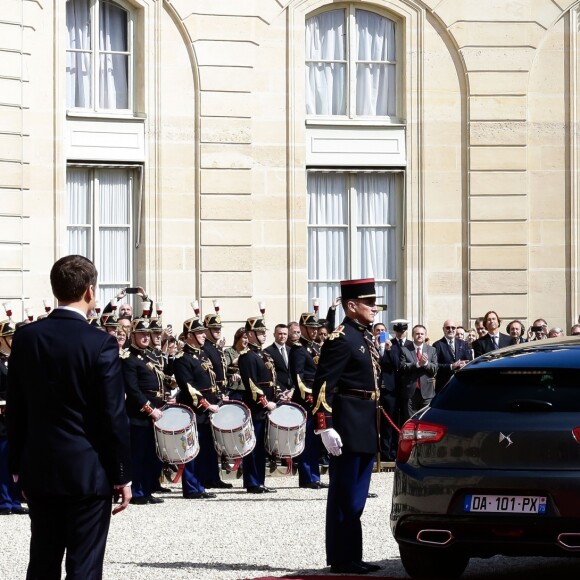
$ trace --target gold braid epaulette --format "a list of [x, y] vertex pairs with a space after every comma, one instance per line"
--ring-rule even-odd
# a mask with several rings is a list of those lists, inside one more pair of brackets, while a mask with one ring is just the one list
[[335, 328], [333, 332], [329, 335], [327, 340], [333, 340], [340, 337], [345, 335], [344, 331], [344, 327], [343, 325], [339, 325], [339, 326]]
[[251, 380], [253, 379], [249, 379], [250, 387], [250, 389], [252, 393], [252, 397], [254, 401], [257, 401], [258, 397], [259, 396], [263, 396], [264, 394], [262, 390]]
[[316, 404], [311, 413], [314, 414], [317, 412], [321, 405], [330, 413], [332, 413], [332, 408], [328, 404], [325, 397], [326, 385], [326, 380], [322, 386], [319, 393]]

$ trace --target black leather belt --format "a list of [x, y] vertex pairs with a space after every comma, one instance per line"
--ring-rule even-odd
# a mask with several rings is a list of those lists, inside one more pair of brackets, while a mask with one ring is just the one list
[[365, 400], [376, 400], [376, 395], [375, 391], [369, 391], [353, 389], [346, 389], [338, 392], [340, 393], [337, 394], [341, 394], [354, 397]]

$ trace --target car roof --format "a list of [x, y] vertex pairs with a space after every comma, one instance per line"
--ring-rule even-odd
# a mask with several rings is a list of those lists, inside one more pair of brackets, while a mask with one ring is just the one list
[[531, 368], [574, 369], [580, 369], [580, 337], [571, 337], [553, 338], [505, 347], [480, 356], [454, 374], [458, 375], [484, 369], [497, 369], [516, 368], [527, 369]]

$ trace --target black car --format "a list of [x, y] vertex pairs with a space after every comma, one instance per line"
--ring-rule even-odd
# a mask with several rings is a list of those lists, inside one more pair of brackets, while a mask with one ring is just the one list
[[576, 338], [546, 340], [509, 347], [483, 355], [458, 371], [428, 407], [418, 413], [402, 426], [393, 485], [391, 529], [398, 544], [403, 565], [411, 578], [455, 578], [462, 575], [471, 557], [490, 557], [499, 554], [513, 556], [580, 556], [580, 341]]

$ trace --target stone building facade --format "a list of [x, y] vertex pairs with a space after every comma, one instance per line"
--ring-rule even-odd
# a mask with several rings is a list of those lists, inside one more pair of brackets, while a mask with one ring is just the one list
[[[424, 322], [435, 339], [444, 318], [466, 323], [494, 308], [504, 320], [546, 318], [551, 326], [569, 327], [580, 312], [578, 293], [580, 200], [578, 179], [579, 1], [564, 0], [388, 0], [333, 2], [326, 0], [68, 0], [3, 0], [0, 22], [0, 299], [11, 302], [17, 319], [28, 305], [38, 310], [50, 292], [47, 275], [53, 260], [72, 251], [87, 253], [99, 264], [102, 303], [120, 287], [140, 285], [164, 304], [164, 318], [175, 325], [192, 314], [190, 302], [198, 298], [204, 314], [218, 298], [229, 334], [264, 301], [269, 323], [295, 319], [319, 296], [322, 312], [336, 293], [339, 277], [376, 276], [390, 308], [384, 320], [399, 317]], [[379, 108], [358, 103], [365, 73], [368, 93], [377, 92]], [[345, 83], [328, 98], [329, 84]]]

